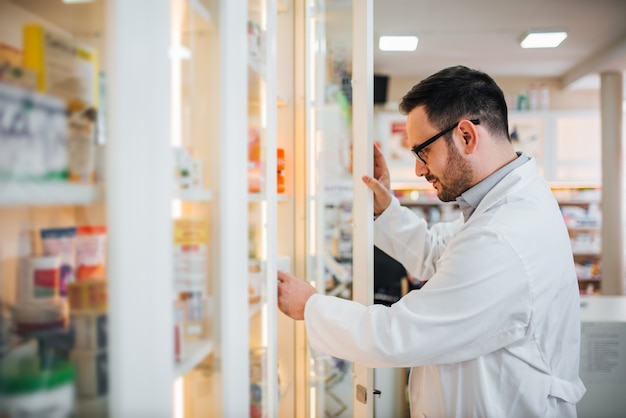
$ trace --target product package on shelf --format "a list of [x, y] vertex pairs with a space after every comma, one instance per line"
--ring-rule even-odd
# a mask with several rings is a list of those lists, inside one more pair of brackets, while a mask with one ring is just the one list
[[55, 359], [45, 360], [38, 354], [41, 350], [35, 340], [29, 340], [0, 357], [0, 415], [4, 417], [27, 417], [44, 416], [67, 417], [73, 416], [75, 405], [75, 369], [67, 360]]
[[77, 386], [76, 395], [82, 407], [89, 406], [100, 413], [106, 408], [106, 398], [108, 394], [108, 345], [107, 284], [105, 279], [88, 278], [75, 281], [69, 284], [68, 293], [70, 312], [70, 327], [73, 337], [73, 346], [69, 353], [69, 357], [76, 370], [76, 380]]
[[205, 219], [187, 218], [174, 219], [174, 244], [173, 248], [174, 256], [174, 280], [176, 289], [180, 291], [184, 291], [205, 286], [207, 278], [208, 248], [209, 225]]
[[211, 332], [212, 306], [209, 299], [203, 291], [192, 291], [188, 292], [179, 292], [177, 298], [174, 302], [174, 324], [175, 346], [175, 360], [178, 362], [185, 358], [189, 355], [190, 342], [202, 340], [209, 340], [211, 337]]
[[108, 350], [72, 350], [70, 358], [76, 369], [76, 394], [79, 398], [88, 399], [105, 397], [108, 393]]
[[21, 305], [45, 305], [57, 303], [59, 299], [60, 267], [60, 261], [59, 257], [53, 256], [32, 256], [21, 259], [21, 268], [18, 290], [18, 303]]
[[247, 27], [248, 39], [248, 62], [259, 74], [264, 75], [266, 42], [266, 33], [259, 24], [253, 21], [248, 21]]
[[63, 99], [68, 103], [81, 103], [83, 108], [98, 107], [98, 56], [96, 51], [88, 46], [82, 45], [72, 39], [53, 32], [38, 24], [28, 24], [23, 27], [23, 63], [25, 68], [36, 72], [38, 90]]
[[69, 283], [67, 297], [70, 309], [72, 313], [77, 312], [103, 312], [107, 310], [108, 304], [108, 289], [106, 280], [103, 278], [92, 278], [79, 280]]
[[264, 273], [263, 264], [260, 260], [250, 259], [248, 266], [248, 303], [251, 305], [259, 304], [263, 300], [264, 294], [263, 288], [264, 280]]
[[98, 279], [106, 277], [105, 269], [107, 232], [106, 226], [100, 225], [85, 225], [76, 228], [76, 280], [94, 279]]
[[22, 51], [14, 47], [3, 42], [0, 42], [0, 67], [8, 66], [17, 67], [22, 65], [23, 59], [22, 55]]
[[35, 337], [41, 334], [66, 329], [68, 319], [67, 304], [64, 300], [43, 305], [42, 304], [36, 305], [18, 303], [13, 307], [12, 312], [14, 324], [14, 330], [16, 334], [25, 337]]
[[[66, 301], [62, 296], [60, 291], [62, 258], [55, 254], [36, 255], [32, 253], [31, 244], [30, 237], [27, 242], [20, 242], [20, 246], [24, 247], [16, 265], [18, 282], [15, 302], [12, 307], [13, 330], [17, 335], [28, 338], [65, 330], [67, 326], [68, 314]], [[32, 236], [31, 234], [24, 234], [24, 236]]]
[[22, 51], [4, 43], [0, 42], [0, 84], [6, 84], [34, 91], [37, 87], [36, 73], [25, 69], [22, 65]]
[[258, 128], [250, 128], [248, 135], [248, 191], [251, 193], [260, 193], [262, 190], [262, 186], [264, 178], [262, 172], [261, 149], [261, 134]]
[[22, 181], [67, 179], [68, 163], [66, 103], [58, 98], [30, 91], [20, 88], [0, 83], [0, 150], [0, 181], [16, 180]]
[[67, 294], [67, 284], [75, 280], [75, 266], [76, 250], [75, 243], [76, 227], [65, 227], [63, 228], [44, 228], [40, 230], [41, 244], [44, 255], [58, 257], [60, 263], [59, 288], [59, 293], [63, 296]]
[[174, 147], [174, 154], [176, 166], [175, 179], [175, 184], [178, 189], [202, 189], [204, 186], [204, 162], [201, 160], [192, 158], [191, 153], [185, 147]]
[[96, 110], [92, 107], [84, 108], [78, 107], [73, 109], [70, 105], [70, 112], [68, 120], [68, 177], [71, 182], [93, 183], [95, 179], [96, 149]]
[[281, 194], [285, 193], [285, 171], [286, 167], [285, 160], [285, 150], [282, 148], [278, 148], [277, 151], [277, 193]]

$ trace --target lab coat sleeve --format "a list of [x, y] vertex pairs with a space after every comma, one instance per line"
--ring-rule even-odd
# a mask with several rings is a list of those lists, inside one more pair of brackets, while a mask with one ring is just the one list
[[504, 347], [524, 337], [528, 328], [530, 317], [530, 290], [523, 260], [503, 238], [488, 228], [476, 228], [459, 233], [449, 244], [446, 256], [438, 263], [436, 272], [427, 284], [419, 290], [414, 290], [390, 307], [375, 305], [366, 307], [355, 302], [323, 295], [316, 295], [310, 298], [305, 307], [305, 321], [308, 338], [312, 348], [340, 358], [361, 363], [369, 367], [407, 367], [465, 361]]
[[456, 222], [439, 222], [430, 228], [424, 219], [419, 217], [406, 207], [401, 206], [397, 198], [393, 197], [390, 205], [377, 219], [374, 223], [374, 242], [377, 247], [401, 263], [407, 271], [421, 280], [428, 280], [434, 273], [436, 269], [436, 262], [441, 256], [453, 232], [459, 229], [462, 224], [462, 216]]

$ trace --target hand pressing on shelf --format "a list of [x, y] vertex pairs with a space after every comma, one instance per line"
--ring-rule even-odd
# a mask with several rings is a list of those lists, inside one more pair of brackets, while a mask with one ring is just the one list
[[303, 320], [305, 307], [307, 301], [313, 294], [317, 293], [316, 289], [304, 280], [288, 273], [283, 272], [279, 270], [277, 274], [278, 284], [278, 307], [283, 313], [295, 320]]
[[372, 177], [366, 175], [362, 176], [362, 182], [371, 189], [374, 195], [374, 215], [378, 216], [388, 207], [391, 202], [390, 174], [383, 153], [378, 145], [374, 145], [374, 172]]

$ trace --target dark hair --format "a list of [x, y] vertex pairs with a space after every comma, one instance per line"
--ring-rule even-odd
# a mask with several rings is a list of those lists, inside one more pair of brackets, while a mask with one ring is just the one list
[[[440, 129], [444, 129], [462, 119], [480, 118], [480, 125], [496, 136], [509, 139], [507, 107], [503, 92], [491, 77], [485, 73], [462, 66], [454, 66], [442, 70], [426, 78], [412, 88], [402, 99], [399, 106], [401, 112], [406, 115], [418, 106], [423, 106], [429, 121]], [[446, 135], [448, 140], [452, 136]]]

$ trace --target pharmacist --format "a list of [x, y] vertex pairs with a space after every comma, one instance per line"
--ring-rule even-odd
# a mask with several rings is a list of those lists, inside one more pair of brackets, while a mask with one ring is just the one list
[[516, 152], [509, 138], [506, 103], [502, 91], [487, 74], [460, 66], [444, 69], [417, 84], [403, 98], [399, 108], [407, 115], [407, 134], [416, 158], [415, 171], [431, 183], [442, 201], [457, 201], [463, 213], [457, 221], [430, 226], [392, 197], [388, 170], [380, 149], [374, 148], [374, 177], [364, 176], [363, 181], [374, 192], [375, 244], [404, 265], [415, 276], [428, 282], [420, 289], [410, 292], [392, 306], [364, 306], [355, 302], [319, 294], [307, 282], [287, 273], [278, 272], [278, 305], [291, 318], [304, 320], [311, 348], [371, 367], [411, 367], [409, 389], [411, 417], [573, 417], [585, 389], [579, 377], [580, 322], [579, 317], [579, 293], [569, 238], [555, 198], [539, 173], [534, 159]]

